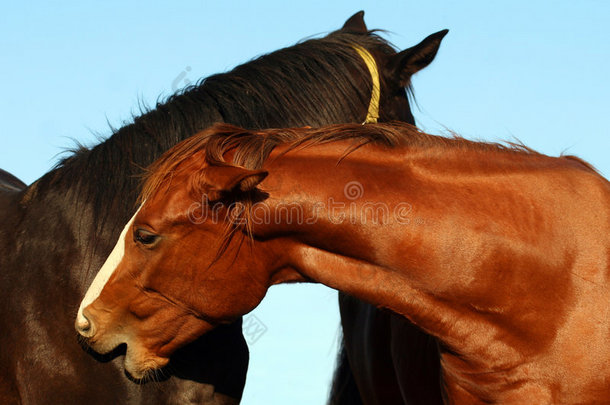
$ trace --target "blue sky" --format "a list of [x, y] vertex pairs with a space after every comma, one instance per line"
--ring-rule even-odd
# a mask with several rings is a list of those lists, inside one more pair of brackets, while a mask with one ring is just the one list
[[[118, 127], [138, 111], [138, 102], [152, 103], [191, 81], [229, 69], [256, 56], [292, 44], [301, 39], [336, 29], [353, 13], [363, 8], [368, 27], [389, 30], [387, 36], [400, 50], [415, 44], [426, 36], [443, 28], [450, 28], [434, 64], [413, 78], [419, 107], [413, 111], [420, 126], [433, 134], [451, 130], [473, 139], [497, 140], [518, 138], [530, 147], [554, 156], [563, 152], [580, 156], [595, 165], [605, 176], [610, 176], [610, 132], [607, 120], [610, 115], [610, 81], [607, 76], [610, 59], [610, 2], [602, 0], [562, 1], [402, 1], [319, 1], [297, 2], [273, 1], [204, 1], [178, 2], [168, 5], [158, 2], [14, 2], [0, 6], [0, 82], [3, 96], [0, 100], [0, 167], [31, 183], [55, 164], [59, 152], [73, 144], [71, 138], [90, 145], [97, 142], [95, 135], [109, 135], [108, 123]], [[339, 323], [335, 292], [320, 286], [280, 286], [274, 288], [254, 314], [266, 330], [251, 346], [252, 358], [243, 404], [323, 404], [336, 353], [335, 342]]]

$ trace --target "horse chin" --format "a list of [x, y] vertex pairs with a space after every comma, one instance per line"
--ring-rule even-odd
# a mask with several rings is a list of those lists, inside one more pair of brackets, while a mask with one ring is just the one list
[[149, 375], [156, 370], [162, 369], [164, 367], [169, 363], [170, 359], [168, 358], [157, 356], [150, 353], [145, 350], [136, 349], [133, 345], [128, 344], [124, 362], [124, 368], [131, 378], [138, 381], [146, 380]]
[[96, 352], [102, 355], [109, 354], [119, 346], [126, 341], [119, 336], [103, 336], [99, 337], [95, 337], [91, 338], [85, 340], [85, 343], [92, 349]]

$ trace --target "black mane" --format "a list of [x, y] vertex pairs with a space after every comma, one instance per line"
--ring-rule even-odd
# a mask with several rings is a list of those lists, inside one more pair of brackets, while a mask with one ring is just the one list
[[[107, 140], [90, 149], [82, 147], [63, 160], [50, 172], [32, 185], [22, 200], [26, 205], [37, 193], [45, 193], [52, 189], [70, 194], [75, 204], [91, 205], [97, 230], [101, 230], [107, 215], [129, 212], [136, 198], [138, 179], [143, 170], [165, 151], [183, 139], [217, 122], [226, 122], [250, 129], [307, 125], [317, 126], [330, 122], [345, 122], [346, 112], [356, 121], [364, 119], [363, 105], [367, 105], [371, 92], [370, 84], [353, 83], [352, 77], [355, 71], [364, 77], [370, 75], [351, 45], [355, 44], [389, 54], [396, 50], [373, 31], [364, 34], [350, 33], [339, 30], [323, 38], [308, 40], [257, 58], [226, 73], [213, 75], [175, 94], [112, 134]], [[116, 198], [116, 194], [131, 198]]]

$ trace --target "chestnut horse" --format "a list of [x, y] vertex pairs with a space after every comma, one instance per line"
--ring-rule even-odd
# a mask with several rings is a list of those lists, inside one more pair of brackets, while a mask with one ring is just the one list
[[75, 326], [97, 352], [107, 353], [120, 344], [127, 343], [126, 369], [135, 376], [165, 365], [173, 351], [220, 325], [228, 323], [257, 307], [271, 285], [290, 282], [318, 282], [402, 315], [441, 341], [442, 374], [448, 403], [557, 404], [606, 403], [610, 395], [610, 249], [610, 183], [584, 162], [574, 157], [549, 157], [520, 146], [507, 146], [431, 136], [399, 123], [251, 131], [221, 124], [177, 145], [153, 165], [141, 196], [142, 205], [123, 230], [123, 234], [92, 287], [96, 298], [79, 315]]
[[[412, 75], [433, 60], [443, 32], [408, 50], [398, 53], [384, 40], [366, 28], [362, 13], [357, 13], [339, 30], [323, 38], [309, 40], [258, 58], [227, 73], [212, 76], [176, 95], [117, 131], [108, 139], [95, 147], [76, 151], [50, 172], [24, 190], [1, 193], [0, 274], [0, 396], [1, 404], [235, 404], [241, 396], [249, 357], [239, 321], [223, 327], [183, 348], [173, 356], [171, 366], [158, 383], [137, 385], [125, 378], [121, 358], [123, 347], [105, 357], [93, 357], [78, 345], [72, 326], [79, 303], [104, 259], [110, 251], [125, 222], [132, 214], [137, 195], [138, 176], [141, 170], [178, 142], [218, 121], [228, 122], [251, 128], [274, 126], [320, 125], [339, 122], [362, 122], [371, 108], [371, 94], [379, 94], [379, 119], [413, 120], [405, 90]], [[373, 77], [363, 58], [375, 61], [378, 77]]]

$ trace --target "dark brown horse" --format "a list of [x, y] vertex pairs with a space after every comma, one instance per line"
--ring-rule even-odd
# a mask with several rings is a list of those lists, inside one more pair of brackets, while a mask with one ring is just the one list
[[473, 142], [426, 135], [406, 124], [337, 125], [318, 129], [289, 129], [250, 131], [224, 124], [201, 133], [170, 150], [153, 166], [141, 196], [142, 205], [126, 226], [104, 269], [104, 283], [92, 285], [96, 298], [78, 315], [77, 328], [101, 354], [111, 351], [119, 344], [127, 344], [125, 367], [136, 376], [167, 363], [173, 351], [205, 333], [254, 309], [272, 285], [291, 282], [319, 282], [404, 316], [439, 340], [447, 404], [604, 404], [610, 397], [610, 194], [610, 183], [584, 162], [574, 157], [547, 157], [523, 147]]
[[3, 292], [0, 299], [0, 404], [78, 404], [236, 403], [242, 394], [248, 357], [239, 322], [228, 325], [176, 352], [160, 383], [136, 385], [124, 376], [119, 356], [124, 347], [106, 356], [95, 358], [78, 347], [71, 325], [80, 300], [114, 243], [125, 221], [132, 215], [140, 170], [182, 139], [218, 121], [229, 122], [251, 128], [274, 126], [320, 125], [335, 122], [363, 122], [369, 110], [374, 81], [362, 55], [364, 48], [378, 67], [380, 92], [379, 119], [413, 120], [405, 90], [412, 75], [432, 61], [444, 32], [429, 38], [414, 48], [398, 53], [378, 36], [367, 30], [361, 12], [347, 21], [342, 29], [323, 38], [310, 40], [256, 59], [225, 74], [215, 75], [171, 98], [114, 133], [109, 139], [91, 149], [81, 149], [62, 161], [57, 167], [24, 190], [3, 197], [2, 228], [0, 235], [0, 282]]
[[4, 170], [0, 169], [0, 192], [5, 191], [19, 191], [25, 188], [26, 186], [22, 181], [10, 173], [9, 173]]

